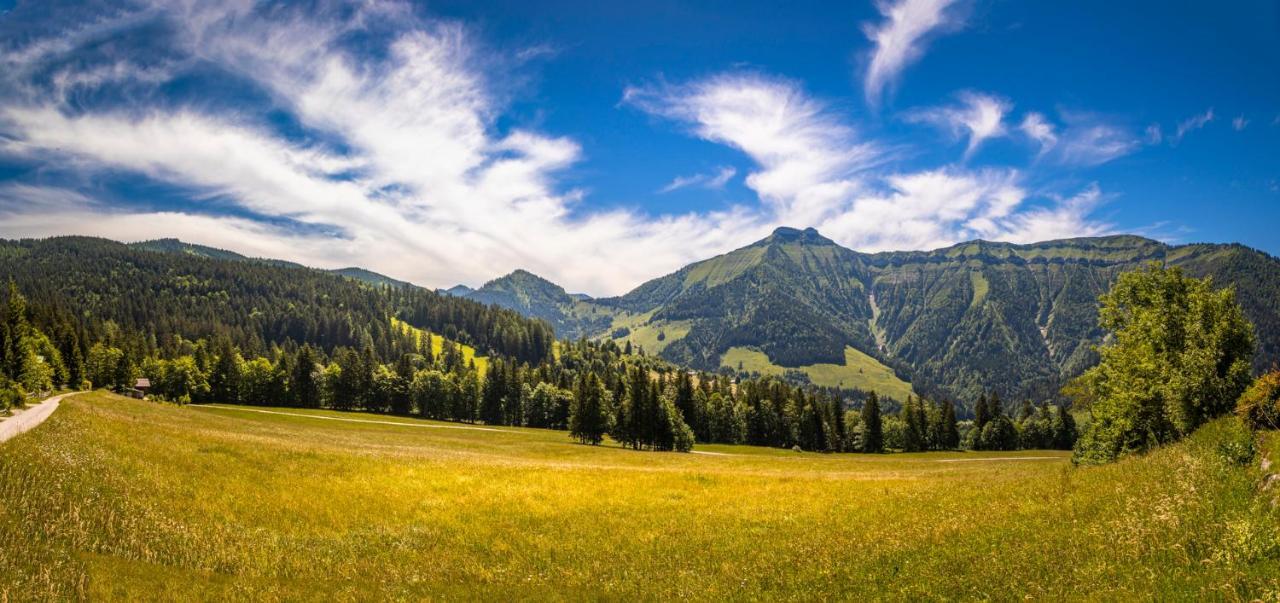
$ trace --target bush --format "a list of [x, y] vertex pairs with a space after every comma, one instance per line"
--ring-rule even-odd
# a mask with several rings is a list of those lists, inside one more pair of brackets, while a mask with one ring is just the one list
[[1246, 424], [1255, 429], [1280, 429], [1280, 368], [1271, 371], [1259, 377], [1240, 397], [1237, 402], [1236, 411]]
[[24, 403], [25, 395], [20, 385], [12, 383], [0, 385], [0, 412], [6, 412], [13, 408], [19, 407]]

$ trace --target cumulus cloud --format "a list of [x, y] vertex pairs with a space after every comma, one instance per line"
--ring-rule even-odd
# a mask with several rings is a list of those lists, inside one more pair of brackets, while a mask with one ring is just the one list
[[867, 102], [874, 106], [880, 102], [885, 88], [894, 84], [904, 69], [923, 55], [930, 35], [936, 32], [959, 28], [961, 23], [958, 16], [948, 10], [957, 4], [957, 0], [882, 0], [876, 5], [885, 19], [879, 23], [864, 26], [865, 33], [874, 46], [864, 76], [864, 91]]
[[1201, 129], [1215, 118], [1213, 109], [1209, 108], [1206, 112], [1191, 117], [1181, 122], [1177, 125], [1176, 131], [1170, 142], [1175, 145], [1181, 141], [1185, 135], [1193, 131]]
[[906, 113], [907, 121], [917, 123], [928, 123], [947, 130], [957, 139], [968, 138], [965, 153], [966, 159], [973, 155], [984, 141], [1003, 136], [1007, 133], [1003, 119], [1012, 107], [1011, 103], [1004, 99], [992, 95], [969, 91], [958, 94], [959, 103], [954, 105], [913, 111]]
[[701, 173], [688, 176], [678, 176], [658, 191], [660, 193], [667, 193], [692, 186], [696, 186], [707, 189], [722, 189], [737, 173], [736, 167], [728, 166], [722, 166], [712, 173]]

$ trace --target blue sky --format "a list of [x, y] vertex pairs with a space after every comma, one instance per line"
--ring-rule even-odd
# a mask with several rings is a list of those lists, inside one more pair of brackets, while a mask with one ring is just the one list
[[775, 3], [368, 2], [293, 3], [166, 1], [70, 3], [50, 1], [0, 5], [0, 237], [91, 234], [129, 241], [166, 236], [325, 267], [359, 265], [426, 285], [476, 284], [516, 268], [527, 268], [575, 290], [612, 295], [693, 261], [749, 243], [779, 225], [812, 226], [855, 250], [928, 249], [975, 238], [1021, 242], [1126, 232], [1177, 242], [1240, 242], [1280, 255], [1280, 6], [1273, 2], [1038, 2], [931, 0]]

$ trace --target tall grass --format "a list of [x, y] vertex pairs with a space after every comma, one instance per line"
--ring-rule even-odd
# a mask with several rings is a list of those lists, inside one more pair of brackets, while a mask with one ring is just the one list
[[[1213, 423], [1182, 444], [1100, 468], [1073, 469], [1059, 453], [820, 455], [730, 446], [699, 447], [722, 455], [676, 455], [574, 445], [561, 433], [513, 428], [489, 431], [322, 421], [304, 417], [153, 404], [93, 393], [69, 400], [43, 426], [0, 447], [0, 599], [269, 599], [569, 598], [738, 600], [745, 599], [1247, 599], [1280, 597], [1280, 517], [1258, 485], [1257, 462], [1248, 457], [1251, 436], [1230, 419]], [[1049, 460], [938, 462], [992, 457], [1055, 456]], [[325, 411], [297, 411], [302, 414], [353, 416]], [[396, 419], [419, 426], [448, 424]]]

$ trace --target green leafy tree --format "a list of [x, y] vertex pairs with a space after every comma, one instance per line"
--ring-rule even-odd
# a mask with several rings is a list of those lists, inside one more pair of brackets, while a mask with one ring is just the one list
[[1015, 450], [1018, 446], [1018, 434], [1012, 421], [1002, 414], [995, 417], [984, 426], [978, 437], [980, 449], [998, 451]]
[[1249, 383], [1254, 345], [1253, 331], [1231, 289], [1214, 290], [1210, 280], [1185, 277], [1180, 269], [1152, 263], [1143, 269], [1123, 274], [1100, 300], [1099, 324], [1111, 334], [1108, 342], [1099, 349], [1101, 361], [1081, 377], [1081, 387], [1087, 389], [1091, 421], [1077, 443], [1074, 462], [1085, 464], [1107, 463], [1126, 453], [1140, 451], [1181, 438], [1209, 419], [1230, 411]]
[[1240, 397], [1236, 407], [1236, 411], [1246, 423], [1255, 429], [1280, 429], [1280, 367], [1259, 377]]

